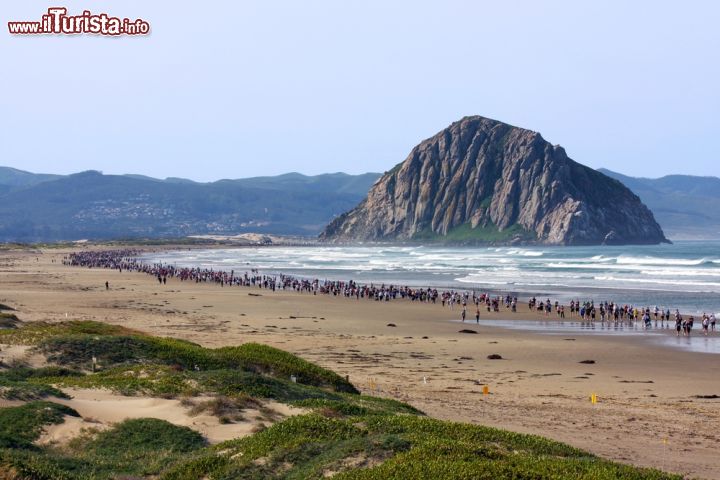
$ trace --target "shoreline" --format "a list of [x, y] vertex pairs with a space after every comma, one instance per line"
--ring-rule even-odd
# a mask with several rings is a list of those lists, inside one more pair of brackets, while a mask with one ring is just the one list
[[[481, 295], [486, 294], [492, 297], [504, 297], [508, 295], [517, 299], [519, 304], [536, 297], [538, 302], [543, 302], [545, 298], [554, 304], [559, 301], [563, 306], [568, 307], [571, 301], [579, 302], [583, 299], [581, 304], [606, 305], [615, 301], [607, 299], [596, 302], [593, 295], [599, 295], [606, 287], [583, 287], [591, 293], [571, 295], [559, 292], [532, 293], [510, 289], [484, 288], [472, 288], [468, 286], [452, 285], [433, 285], [431, 281], [425, 284], [413, 283], [395, 286], [402, 288], [423, 289], [432, 289], [447, 292], [464, 292]], [[684, 317], [694, 317], [706, 314], [720, 316], [720, 312], [704, 311], [697, 309], [693, 312], [660, 305], [634, 305], [630, 302], [619, 301], [617, 305], [639, 309], [650, 309], [652, 318], [654, 319], [654, 307], [669, 311], [673, 320], [676, 310]], [[259, 274], [271, 276], [284, 276], [313, 281], [320, 281], [318, 276], [292, 274], [273, 269], [268, 269], [261, 272], [257, 270]], [[617, 291], [656, 292], [670, 293], [669, 291], [660, 289], [655, 290], [615, 287]], [[393, 286], [390, 282], [365, 280], [364, 283], [356, 282], [361, 286], [387, 284]], [[161, 249], [153, 249], [153, 252], [174, 251], [182, 251], [183, 247], [178, 248]], [[254, 245], [238, 246], [238, 248], [266, 248], [271, 246]], [[334, 280], [330, 278], [330, 282], [353, 282], [353, 279]], [[143, 252], [138, 252], [142, 255], [135, 257], [136, 261], [141, 259]], [[161, 266], [172, 267], [169, 263], [164, 264], [160, 262]], [[227, 273], [227, 270], [217, 270], [218, 273]], [[195, 268], [181, 265], [177, 268]], [[159, 265], [152, 263], [147, 263], [148, 266]], [[593, 294], [592, 290], [597, 290], [599, 294]], [[225, 246], [221, 246], [217, 249], [228, 248]], [[326, 277], [324, 282], [329, 282]], [[702, 317], [699, 322], [701, 327]], [[641, 321], [640, 317], [635, 321]], [[251, 264], [249, 269], [253, 269]]]
[[[649, 343], [661, 348], [666, 348], [711, 355], [720, 355], [720, 330], [712, 331], [705, 335], [700, 331], [695, 330], [690, 336], [677, 335], [675, 327], [668, 327], [654, 326], [649, 329], [627, 322], [616, 324], [612, 322], [585, 322], [577, 318], [570, 318], [562, 319], [545, 317], [530, 319], [507, 318], [499, 319], [481, 319], [479, 323], [471, 320], [465, 322], [455, 319], [449, 321], [459, 326], [496, 328], [542, 335], [567, 337], [573, 335], [582, 336], [621, 337]], [[532, 324], [523, 329], [522, 324]], [[706, 342], [705, 348], [700, 344]], [[710, 346], [706, 344], [712, 342]]]
[[[631, 336], [549, 335], [482, 325], [482, 319], [504, 319], [510, 313], [484, 313], [474, 335], [460, 333], [459, 311], [412, 302], [355, 301], [339, 297], [244, 287], [222, 289], [212, 284], [183, 282], [172, 278], [162, 287], [152, 276], [103, 269], [69, 268], [58, 262], [71, 250], [49, 249], [40, 253], [9, 251], [0, 252], [0, 302], [12, 306], [22, 321], [94, 320], [124, 326], [157, 335], [177, 337], [213, 348], [255, 341], [284, 349], [348, 377], [361, 392], [402, 400], [436, 418], [488, 425], [525, 433], [534, 433], [574, 445], [606, 458], [642, 466], [652, 466], [701, 478], [720, 478], [716, 426], [720, 420], [720, 401], [709, 397], [720, 394], [720, 365], [707, 354], [671, 349], [640, 342]], [[520, 302], [515, 320], [542, 320], [547, 318], [529, 310]], [[588, 399], [593, 392], [600, 399], [594, 406]], [[488, 360], [490, 354], [501, 354], [502, 360]], [[482, 395], [483, 385], [489, 386], [489, 395]], [[591, 359], [595, 364], [579, 363]]]

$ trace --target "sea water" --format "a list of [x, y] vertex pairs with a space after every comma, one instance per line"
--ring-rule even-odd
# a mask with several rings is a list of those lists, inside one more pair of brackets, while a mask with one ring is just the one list
[[[483, 326], [497, 327], [512, 330], [521, 330], [546, 335], [571, 336], [576, 335], [621, 336], [632, 336], [641, 337], [655, 344], [688, 351], [707, 353], [720, 354], [720, 332], [710, 332], [707, 336], [703, 334], [701, 323], [696, 321], [690, 336], [677, 335], [674, 321], [662, 323], [652, 321], [649, 328], [645, 328], [642, 321], [602, 322], [598, 320], [592, 322], [569, 318], [559, 321], [554, 313], [548, 319], [538, 320], [508, 320], [480, 319], [479, 324]], [[471, 328], [477, 323], [471, 319], [463, 323], [457, 320], [458, 324], [467, 325]]]
[[147, 254], [143, 261], [230, 271], [241, 274], [257, 268], [263, 274], [286, 274], [323, 280], [354, 280], [361, 283], [387, 284], [461, 289], [479, 292], [499, 292], [517, 295], [524, 303], [530, 296], [568, 303], [570, 299], [618, 302], [622, 304], [677, 309], [689, 313], [720, 312], [720, 242], [700, 241], [684, 241], [669, 245], [643, 246], [547, 247], [456, 247], [395, 245], [321, 246], [299, 247], [277, 246], [175, 251]]

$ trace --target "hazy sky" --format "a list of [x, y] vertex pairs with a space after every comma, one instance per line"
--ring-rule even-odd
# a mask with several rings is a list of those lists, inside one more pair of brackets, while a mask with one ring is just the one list
[[[413, 146], [463, 116], [479, 114], [541, 132], [549, 142], [563, 145], [572, 158], [591, 167], [604, 166], [630, 175], [657, 176], [670, 173], [720, 175], [720, 2], [712, 1], [425, 1], [157, 1], [46, 1], [24, 0], [0, 4], [0, 164], [38, 172], [69, 173], [87, 169], [211, 180], [298, 171], [304, 173], [385, 171], [404, 159]], [[39, 19], [49, 6], [65, 6], [75, 15], [84, 10], [150, 21], [152, 34], [146, 37], [44, 36], [10, 36], [6, 21]]]

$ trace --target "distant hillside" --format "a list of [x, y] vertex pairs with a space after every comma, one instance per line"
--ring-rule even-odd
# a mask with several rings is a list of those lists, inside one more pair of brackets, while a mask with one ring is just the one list
[[53, 180], [62, 177], [58, 175], [46, 174], [36, 174], [9, 167], [4, 167], [0, 166], [0, 194], [5, 193], [11, 190], [34, 185], [47, 181]]
[[137, 175], [104, 175], [99, 172], [91, 171], [65, 176], [34, 174], [8, 168], [0, 168], [0, 241], [55, 241], [59, 240], [158, 237], [172, 237], [199, 234], [234, 234], [248, 232], [301, 235], [316, 235], [335, 216], [357, 204], [380, 174], [349, 175], [341, 173], [310, 176], [292, 173], [275, 177], [262, 177], [202, 183], [176, 178], [163, 180]]
[[670, 239], [716, 239], [720, 237], [720, 178], [682, 175], [671, 175], [656, 179], [630, 177], [605, 169], [598, 169], [602, 173], [618, 180], [632, 190], [653, 212], [657, 220]]

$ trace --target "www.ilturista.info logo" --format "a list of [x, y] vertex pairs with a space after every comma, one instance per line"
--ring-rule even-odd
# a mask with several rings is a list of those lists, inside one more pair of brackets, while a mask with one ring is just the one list
[[67, 9], [63, 7], [52, 7], [47, 10], [47, 14], [43, 15], [40, 21], [12, 21], [7, 23], [10, 34], [25, 35], [50, 34], [90, 34], [115, 36], [124, 35], [147, 35], [150, 31], [150, 24], [142, 19], [131, 20], [127, 18], [119, 18], [110, 16], [104, 13], [94, 14], [86, 9], [81, 15], [73, 16], [67, 15]]

